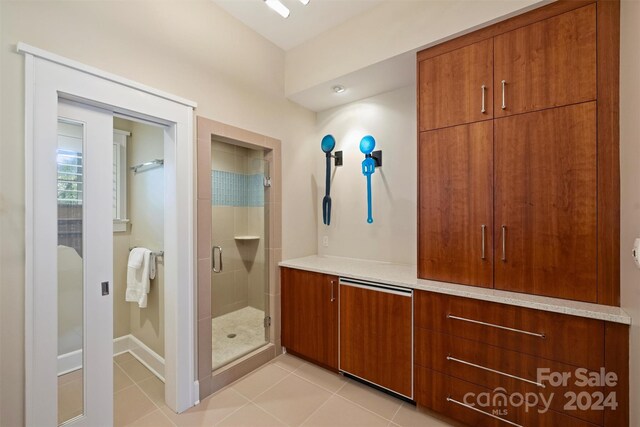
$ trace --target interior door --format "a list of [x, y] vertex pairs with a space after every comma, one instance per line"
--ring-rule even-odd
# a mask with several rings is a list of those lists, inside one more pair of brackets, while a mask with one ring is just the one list
[[596, 112], [595, 101], [576, 105], [498, 119], [495, 123], [495, 288], [500, 289], [591, 302], [597, 302], [596, 267], [597, 263]]
[[419, 209], [418, 274], [419, 278], [486, 287], [493, 287], [493, 252], [492, 248], [493, 218], [492, 212], [493, 140], [493, 121], [482, 122], [420, 133], [419, 148]]
[[56, 164], [55, 175], [39, 174], [34, 183], [35, 194], [52, 203], [41, 214], [42, 220], [56, 227], [36, 244], [42, 246], [41, 256], [50, 256], [56, 259], [57, 275], [49, 278], [52, 288], [56, 290], [51, 301], [57, 301], [57, 341], [49, 340], [49, 348], [37, 357], [57, 359], [57, 391], [50, 399], [57, 399], [57, 425], [90, 426], [110, 426], [113, 422], [113, 324], [111, 287], [113, 279], [112, 193], [113, 189], [112, 155], [113, 114], [109, 111], [61, 100], [58, 104], [58, 136], [38, 154], [44, 161]]

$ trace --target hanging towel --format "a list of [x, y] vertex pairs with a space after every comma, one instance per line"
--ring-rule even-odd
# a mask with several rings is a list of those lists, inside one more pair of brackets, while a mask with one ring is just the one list
[[140, 268], [144, 259], [144, 254], [147, 249], [138, 247], [135, 247], [129, 252], [128, 267], [131, 267], [135, 269]]
[[156, 275], [156, 265], [157, 267], [156, 260], [156, 256], [153, 252], [150, 254], [149, 269], [149, 277], [151, 280], [155, 279]]
[[[145, 308], [147, 305], [147, 295], [150, 289], [150, 270], [151, 251], [145, 248], [135, 248], [130, 252], [127, 273], [127, 287], [125, 297], [126, 302], [137, 302], [140, 308]], [[136, 264], [135, 258], [132, 263], [131, 257], [138, 257], [137, 252], [134, 256], [134, 251], [139, 249], [143, 251], [142, 263], [141, 261], [139, 268], [130, 267]]]

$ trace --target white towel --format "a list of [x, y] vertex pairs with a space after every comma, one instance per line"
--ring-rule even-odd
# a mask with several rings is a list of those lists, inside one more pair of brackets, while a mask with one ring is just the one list
[[[149, 273], [151, 256], [151, 252], [149, 249], [141, 248], [134, 248], [130, 253], [127, 271], [127, 287], [125, 297], [126, 302], [137, 302], [140, 308], [145, 308], [147, 305], [147, 295], [150, 289], [150, 277]], [[141, 249], [143, 252], [143, 260], [138, 268], [131, 267], [131, 264], [136, 264], [131, 262], [131, 259], [137, 249]]]
[[136, 269], [141, 266], [144, 259], [144, 254], [147, 249], [138, 247], [134, 247], [129, 253], [128, 266]]
[[156, 265], [157, 267], [156, 260], [156, 256], [153, 252], [150, 254], [149, 269], [149, 277], [151, 280], [155, 279], [156, 275]]

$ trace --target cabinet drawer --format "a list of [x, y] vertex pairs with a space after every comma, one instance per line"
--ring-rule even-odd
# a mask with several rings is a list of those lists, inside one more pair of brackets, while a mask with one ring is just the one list
[[[526, 395], [544, 396], [550, 403], [550, 408], [562, 413], [570, 399], [564, 394], [568, 392], [576, 394], [586, 392], [593, 396], [595, 392], [605, 393], [604, 387], [586, 387], [579, 383], [576, 374], [576, 367], [558, 362], [542, 359], [478, 342], [431, 331], [421, 328], [415, 328], [415, 363], [447, 375], [492, 389], [502, 387], [509, 393], [517, 392]], [[569, 415], [597, 424], [603, 424], [603, 410], [578, 410], [568, 412]], [[566, 385], [555, 385], [538, 378], [538, 369], [547, 369], [549, 373], [569, 374]]]
[[[515, 406], [510, 402], [509, 395], [442, 374], [424, 367], [415, 365], [416, 381], [415, 396], [418, 404], [440, 413], [471, 426], [484, 427], [523, 426], [550, 427], [591, 427], [597, 425], [551, 410], [541, 413], [536, 408], [531, 408], [527, 411], [525, 405]], [[488, 396], [486, 405], [482, 396]]]
[[593, 370], [597, 370], [604, 365], [604, 322], [595, 320], [488, 302], [421, 291], [415, 293], [415, 326], [463, 338], [474, 340], [506, 349]]

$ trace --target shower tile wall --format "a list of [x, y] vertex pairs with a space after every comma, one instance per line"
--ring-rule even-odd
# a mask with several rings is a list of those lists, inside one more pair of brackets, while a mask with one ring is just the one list
[[[261, 151], [252, 150], [220, 142], [214, 141], [212, 145], [212, 244], [223, 247], [224, 272], [212, 274], [212, 318], [249, 306], [264, 310], [265, 294], [265, 276], [264, 190], [262, 185], [263, 169], [263, 155]], [[238, 240], [233, 237], [249, 235], [258, 236], [259, 240]]]

